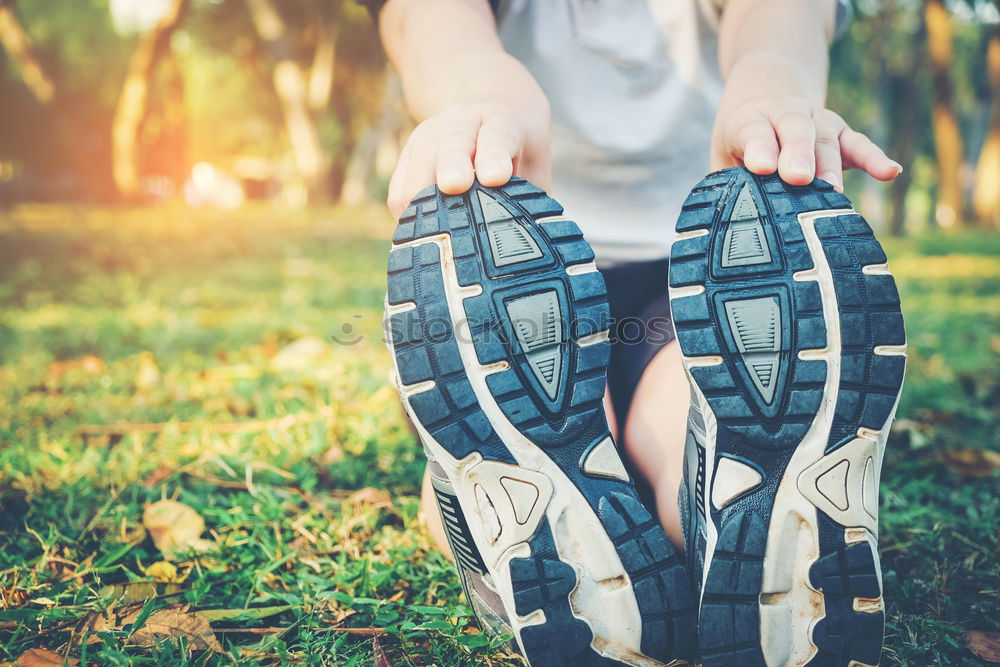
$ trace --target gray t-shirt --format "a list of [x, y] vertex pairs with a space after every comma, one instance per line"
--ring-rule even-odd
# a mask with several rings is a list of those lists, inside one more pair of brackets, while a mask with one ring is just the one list
[[[567, 216], [577, 221], [603, 264], [652, 260], [668, 256], [676, 219], [689, 190], [708, 172], [712, 128], [723, 85], [717, 62], [716, 30], [723, 0], [501, 0], [496, 7], [499, 35], [506, 50], [526, 66], [548, 96], [552, 110], [552, 195], [564, 205]], [[844, 24], [846, 0], [842, 0], [837, 23]]]

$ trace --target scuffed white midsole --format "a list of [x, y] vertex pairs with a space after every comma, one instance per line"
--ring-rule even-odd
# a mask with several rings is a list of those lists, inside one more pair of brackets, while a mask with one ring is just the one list
[[[546, 622], [541, 609], [521, 617], [516, 614], [510, 574], [510, 560], [532, 555], [528, 541], [544, 518], [548, 520], [560, 560], [576, 569], [578, 584], [568, 597], [574, 616], [586, 622], [594, 633], [593, 648], [601, 655], [635, 665], [660, 665], [641, 653], [642, 620], [629, 577], [612, 542], [593, 509], [577, 487], [543, 451], [520, 432], [504, 414], [486, 384], [487, 375], [506, 368], [502, 365], [482, 366], [478, 361], [465, 315], [463, 299], [479, 294], [481, 288], [459, 286], [448, 233], [395, 245], [393, 249], [433, 243], [439, 247], [441, 269], [454, 335], [466, 373], [485, 415], [517, 463], [521, 479], [538, 487], [539, 497], [528, 515], [516, 517], [516, 509], [497, 492], [498, 478], [506, 464], [482, 460], [478, 453], [457, 460], [425, 430], [410, 405], [408, 387], [400, 387], [404, 406], [418, 430], [429, 455], [441, 465], [451, 483], [484, 560], [507, 610], [519, 644], [522, 629]], [[489, 499], [491, 508], [484, 512], [481, 508], [484, 493]], [[494, 527], [497, 519], [503, 528], [497, 538]], [[386, 336], [392, 352], [391, 336]]]
[[[808, 480], [814, 488], [813, 470], [822, 464], [835, 412], [841, 373], [841, 342], [840, 319], [832, 272], [815, 227], [816, 220], [854, 214], [853, 209], [830, 209], [799, 214], [798, 219], [813, 260], [813, 268], [793, 275], [793, 280], [816, 282], [820, 291], [828, 343], [823, 350], [802, 350], [799, 354], [802, 359], [823, 361], [827, 367], [823, 398], [814, 420], [789, 461], [774, 497], [763, 564], [763, 575], [760, 599], [760, 640], [762, 653], [769, 666], [806, 665], [819, 651], [812, 639], [812, 629], [825, 615], [824, 595], [812, 586], [808, 573], [820, 555], [817, 506], [844, 524], [846, 543], [868, 542], [877, 565], [877, 498], [861, 498], [862, 489], [852, 489], [852, 503], [869, 511], [837, 512], [833, 506], [824, 506], [822, 497], [809, 489], [803, 481]], [[684, 365], [705, 419], [706, 428], [705, 457], [705, 484], [709, 489], [714, 473], [717, 419], [690, 373], [691, 368], [722, 363], [719, 357], [686, 358]], [[870, 457], [874, 470], [874, 488], [877, 488], [886, 438], [895, 412], [895, 406], [886, 422], [877, 432], [862, 428], [856, 433], [860, 446], [837, 456]], [[705, 590], [718, 537], [718, 527], [710, 519], [706, 523], [706, 550], [701, 591]], [[874, 613], [882, 609], [881, 599], [855, 602], [855, 609]], [[876, 348], [876, 354], [905, 356], [905, 345]], [[671, 290], [671, 300], [699, 293], [689, 287], [687, 291]], [[710, 491], [697, 500], [707, 505]], [[711, 517], [710, 507], [703, 506], [704, 516]], [[877, 272], [863, 267], [864, 274]]]

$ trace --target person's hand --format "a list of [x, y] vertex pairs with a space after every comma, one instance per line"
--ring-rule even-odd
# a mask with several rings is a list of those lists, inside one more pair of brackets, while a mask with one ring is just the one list
[[505, 184], [513, 175], [519, 175], [546, 191], [550, 186], [549, 109], [544, 99], [537, 99], [519, 109], [504, 104], [482, 103], [453, 106], [428, 118], [416, 127], [402, 151], [389, 185], [387, 204], [394, 217], [398, 218], [414, 195], [425, 187], [436, 183], [445, 194], [459, 194], [468, 190], [476, 177], [482, 185], [494, 187]]
[[843, 190], [843, 170], [855, 168], [861, 169], [877, 179], [885, 181], [893, 179], [902, 171], [902, 167], [890, 158], [864, 134], [851, 129], [839, 115], [827, 108], [818, 108], [805, 99], [789, 95], [747, 98], [740, 95], [739, 86], [731, 94], [728, 86], [716, 119], [711, 160], [713, 170], [740, 165], [757, 174], [773, 174], [776, 170], [784, 181], [795, 186], [808, 184], [817, 176], [833, 185], [839, 191]]

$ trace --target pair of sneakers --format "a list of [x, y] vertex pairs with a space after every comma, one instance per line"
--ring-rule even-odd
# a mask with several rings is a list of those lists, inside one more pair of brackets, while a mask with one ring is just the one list
[[[897, 290], [873, 231], [847, 200], [822, 181], [799, 187], [736, 168], [711, 174], [693, 189], [677, 223], [668, 284], [672, 314], [690, 385], [690, 410], [681, 495], [686, 553], [677, 552], [638, 496], [609, 431], [603, 408], [611, 322], [604, 283], [581, 231], [545, 193], [520, 178], [494, 189], [476, 184], [463, 195], [444, 195], [433, 187], [420, 192], [400, 218], [389, 257], [385, 325], [402, 401], [420, 434], [451, 550], [470, 604], [486, 631], [510, 634], [530, 665], [654, 665], [689, 659], [707, 665], [876, 665], [880, 659], [884, 617], [877, 549], [877, 498], [881, 457], [903, 379], [905, 340]], [[686, 388], [677, 387], [677, 400], [689, 400]]]

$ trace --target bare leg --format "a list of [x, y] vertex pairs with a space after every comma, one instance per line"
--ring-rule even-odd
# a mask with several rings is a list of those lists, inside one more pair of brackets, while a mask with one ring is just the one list
[[681, 352], [675, 340], [659, 351], [645, 370], [635, 391], [624, 429], [624, 448], [627, 456], [639, 472], [653, 486], [659, 519], [667, 535], [677, 546], [682, 547], [683, 540], [678, 503], [678, 493], [683, 471], [683, 461], [687, 416], [690, 402], [688, 384], [681, 362]]

